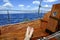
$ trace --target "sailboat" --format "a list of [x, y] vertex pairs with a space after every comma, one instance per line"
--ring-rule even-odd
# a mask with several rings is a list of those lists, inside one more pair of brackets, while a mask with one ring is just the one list
[[[41, 38], [46, 37], [55, 33], [58, 31], [60, 31], [60, 4], [54, 4], [51, 11], [47, 12], [42, 19], [38, 19], [26, 22], [19, 23], [15, 24], [11, 24], [4, 26], [0, 26], [0, 40], [24, 40], [26, 32], [27, 27], [30, 26], [28, 27], [33, 27], [34, 29], [34, 31], [31, 38], [29, 39], [32, 40], [36, 40]], [[50, 38], [52, 39], [48, 39], [51, 40], [58, 40], [55, 38]]]

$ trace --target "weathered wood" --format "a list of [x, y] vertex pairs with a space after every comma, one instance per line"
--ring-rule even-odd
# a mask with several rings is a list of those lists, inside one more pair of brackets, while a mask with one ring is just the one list
[[57, 27], [59, 20], [60, 22], [60, 4], [56, 4], [54, 5], [53, 6], [51, 11], [51, 15], [48, 22], [47, 29], [53, 32], [56, 32], [57, 30], [58, 25]]
[[[44, 31], [47, 29], [53, 32], [55, 32], [56, 31], [56, 28], [58, 24], [58, 21], [54, 19], [57, 18], [60, 19], [60, 11], [59, 11], [60, 9], [58, 9], [60, 6], [57, 6], [58, 4], [53, 6], [52, 11], [47, 13], [47, 14], [45, 14], [45, 16], [43, 17], [43, 19], [37, 19], [37, 20], [34, 20], [29, 22], [19, 23], [18, 24], [7, 25], [7, 26], [4, 26], [0, 28], [1, 29], [1, 36], [0, 37], [1, 39], [0, 40], [4, 40], [5, 38], [6, 40], [24, 40], [25, 34], [26, 33], [26, 30], [29, 25], [29, 26], [34, 28], [34, 32], [33, 32], [32, 39], [37, 39], [37, 38], [44, 37], [44, 36], [48, 36], [49, 34]], [[57, 15], [56, 16], [53, 16], [53, 12], [55, 12], [56, 11], [57, 12]], [[54, 18], [50, 18], [50, 16], [54, 17]], [[60, 5], [60, 4], [59, 4]]]
[[[8, 25], [8, 27], [7, 28], [3, 28], [2, 31], [2, 35], [1, 36], [4, 40], [4, 37], [8, 38], [12, 37], [15, 38], [13, 37], [18, 37], [18, 40], [20, 38], [22, 40], [24, 39], [26, 31], [26, 28], [29, 26], [34, 28], [34, 30], [33, 37], [31, 38], [40, 37], [48, 35], [43, 31], [46, 29], [46, 24], [43, 22], [42, 25], [45, 24], [43, 25], [45, 26], [41, 26], [41, 22], [43, 21], [37, 20], [36, 20], [34, 21], [33, 21], [25, 23], [12, 25]], [[22, 28], [21, 29], [21, 27], [22, 27]], [[44, 27], [44, 30], [43, 28]]]

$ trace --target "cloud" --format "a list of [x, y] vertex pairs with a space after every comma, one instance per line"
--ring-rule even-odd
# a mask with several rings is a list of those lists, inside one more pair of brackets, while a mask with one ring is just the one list
[[31, 8], [34, 10], [38, 10], [38, 7], [33, 7], [35, 8]]
[[45, 2], [54, 2], [58, 0], [56, 0], [42, 0]]
[[24, 6], [23, 4], [21, 4], [17, 6], [21, 7], [25, 7]]
[[29, 8], [31, 6], [29, 5], [26, 7]]
[[52, 5], [47, 5], [47, 4], [41, 7], [42, 12], [46, 12], [44, 11], [48, 12], [46, 11], [51, 11]]
[[50, 7], [51, 9], [52, 5], [46, 5], [48, 4], [44, 5], [44, 7]]
[[33, 1], [33, 4], [40, 4], [40, 2], [38, 1]]
[[1, 9], [12, 9], [12, 7], [14, 7], [10, 2], [9, 0], [4, 0], [2, 1], [6, 3], [2, 5]]
[[18, 6], [20, 10], [24, 10], [25, 9], [24, 6], [26, 5], [20, 4]]
[[0, 10], [3, 9], [2, 5], [1, 7], [0, 5]]
[[9, 2], [9, 0], [3, 0], [3, 2]]
[[50, 11], [52, 9], [45, 8], [41, 8], [41, 10], [46, 11]]
[[8, 10], [13, 9], [14, 6], [10, 3], [8, 3], [10, 2], [6, 3], [0, 6], [0, 10], [5, 10], [10, 9]]
[[9, 2], [7, 3], [6, 3], [2, 6], [5, 7], [13, 7], [13, 5]]
[[50, 7], [48, 5], [44, 5], [44, 7]]

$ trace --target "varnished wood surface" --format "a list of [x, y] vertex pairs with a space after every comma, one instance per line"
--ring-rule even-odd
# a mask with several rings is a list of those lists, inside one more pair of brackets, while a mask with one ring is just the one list
[[[7, 25], [7, 26], [0, 27], [0, 30], [1, 30], [0, 40], [8, 39], [7, 40], [14, 40], [14, 39], [17, 39], [17, 40], [24, 40], [25, 34], [26, 33], [26, 30], [29, 25], [29, 26], [34, 28], [34, 31], [32, 36], [32, 40], [36, 40], [37, 38], [44, 37], [44, 36], [48, 36], [49, 34], [45, 32], [46, 29], [49, 29], [50, 31], [55, 32], [56, 31], [56, 27], [57, 27], [58, 21], [51, 18], [49, 17], [52, 16], [53, 12], [56, 11], [58, 16], [55, 17], [59, 19], [60, 18], [60, 14], [59, 15], [60, 11], [59, 11], [60, 9], [55, 8], [56, 5], [52, 7], [52, 11], [51, 12], [48, 12], [48, 14], [45, 14], [45, 16], [43, 17], [43, 19], [41, 20], [41, 19], [34, 20], [29, 22], [25, 22], [25, 23], [18, 23], [19, 24]], [[56, 40], [54, 38], [50, 40]], [[60, 7], [60, 6], [57, 6]], [[41, 21], [44, 20], [44, 21]], [[48, 21], [46, 22], [46, 21]], [[59, 4], [60, 5], [60, 4]]]
[[[56, 4], [54, 5], [53, 6], [51, 12], [51, 16], [48, 21], [47, 28], [49, 30], [53, 32], [56, 32], [58, 25], [58, 21], [59, 23], [58, 19], [60, 19], [60, 4]], [[55, 16], [53, 15], [55, 11], [56, 15]], [[54, 18], [51, 18], [52, 17]]]
[[[4, 30], [1, 32], [4, 33], [0, 36], [3, 38], [4, 37], [10, 38], [11, 37], [16, 37], [14, 36], [18, 37], [22, 37], [19, 39], [24, 40], [21, 38], [24, 38], [26, 31], [27, 27], [29, 26], [34, 28], [33, 37], [34, 38], [35, 37], [39, 37], [46, 36], [48, 34], [44, 33], [46, 26], [45, 25], [47, 25], [43, 22], [42, 24], [44, 24], [44, 30], [42, 27], [43, 27], [41, 24], [40, 20], [35, 20], [37, 21], [33, 21], [29, 23], [27, 24], [29, 25], [25, 24], [19, 25], [22, 27], [23, 25], [23, 28], [19, 28], [18, 26], [18, 28], [13, 30], [14, 29], [10, 30], [12, 29], [7, 29], [9, 30], [6, 29]], [[10, 24], [11, 28], [13, 27], [11, 26]], [[6, 32], [5, 30], [7, 30]], [[15, 25], [14, 24], [14, 26], [15, 26]], [[10, 27], [9, 26], [9, 28], [10, 28]], [[15, 31], [14, 32], [14, 30], [15, 30]]]

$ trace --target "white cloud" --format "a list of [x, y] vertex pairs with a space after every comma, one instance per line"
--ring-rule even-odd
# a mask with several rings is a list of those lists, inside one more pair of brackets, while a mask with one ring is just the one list
[[47, 5], [43, 6], [46, 7], [50, 7]]
[[40, 8], [40, 10], [45, 11], [51, 11], [51, 9], [45, 8]]
[[20, 10], [24, 10], [25, 9], [23, 4], [22, 4], [18, 5], [18, 6]]
[[12, 9], [14, 7], [10, 2], [9, 0], [4, 0], [2, 1], [6, 3], [4, 4], [3, 4], [1, 8], [0, 9], [4, 9], [2, 10], [7, 9]]
[[56, 0], [42, 0], [45, 2], [54, 2], [58, 0]]
[[10, 9], [8, 10], [13, 9], [14, 6], [10, 3], [8, 3], [10, 2], [6, 3], [0, 6], [0, 10], [5, 10]]
[[3, 2], [9, 2], [9, 0], [3, 0]]
[[7, 3], [6, 3], [2, 6], [7, 7], [13, 7], [13, 5], [9, 2]]
[[40, 8], [40, 12], [43, 13], [47, 13], [45, 12], [51, 11], [51, 9], [45, 8]]
[[44, 5], [44, 7], [50, 7], [51, 9], [52, 5], [46, 5], [48, 4]]
[[1, 7], [1, 6], [0, 5], [0, 7]]
[[40, 4], [40, 2], [38, 1], [33, 1], [33, 4]]
[[0, 10], [3, 10], [7, 7], [0, 6]]
[[38, 10], [38, 7], [33, 7], [35, 8], [31, 8], [34, 10]]
[[23, 4], [21, 4], [17, 6], [21, 7], [25, 7], [24, 6]]
[[26, 7], [29, 8], [31, 6], [29, 5]]

